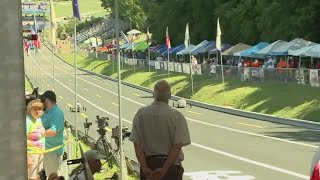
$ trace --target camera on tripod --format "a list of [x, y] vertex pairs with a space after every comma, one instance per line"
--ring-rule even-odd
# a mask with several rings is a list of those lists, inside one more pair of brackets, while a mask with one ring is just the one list
[[98, 130], [97, 130], [100, 136], [104, 136], [106, 133], [105, 127], [106, 128], [108, 125], [109, 127], [109, 121], [108, 123], [109, 118], [107, 117], [99, 117], [99, 115], [96, 116], [97, 120], [96, 122], [98, 125]]
[[[112, 128], [112, 135], [111, 137], [115, 139], [115, 143], [117, 144], [117, 147], [120, 147], [120, 142], [119, 138], [120, 134], [120, 130], [119, 126], [114, 127], [116, 128]], [[123, 126], [122, 129], [122, 139], [124, 140], [126, 138], [130, 137], [131, 133], [129, 130], [129, 128], [125, 126]]]
[[88, 122], [88, 119], [86, 117], [86, 121], [84, 123], [84, 127], [85, 129], [89, 129], [92, 124], [92, 122]]
[[100, 129], [104, 129], [105, 127], [109, 126], [108, 120], [110, 119], [107, 117], [99, 117], [99, 115], [96, 116], [97, 120], [96, 123], [98, 124], [98, 128]]

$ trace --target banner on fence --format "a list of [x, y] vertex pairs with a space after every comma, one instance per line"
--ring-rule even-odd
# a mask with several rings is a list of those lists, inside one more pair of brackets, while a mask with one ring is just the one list
[[316, 70], [312, 69], [311, 71], [310, 69], [310, 83], [312, 87], [319, 87], [319, 79], [318, 70]]
[[169, 71], [174, 72], [175, 71], [174, 66], [175, 63], [173, 62], [169, 62]]
[[175, 72], [182, 72], [181, 63], [175, 63]]
[[155, 61], [150, 60], [150, 66], [154, 66], [153, 67], [155, 66]]
[[160, 70], [161, 69], [160, 64], [160, 62], [159, 61], [155, 61], [154, 64], [155, 69]]
[[183, 73], [190, 74], [190, 64], [188, 63], [182, 63], [182, 67]]
[[297, 70], [296, 73], [296, 77], [298, 84], [300, 84], [305, 85], [305, 81], [304, 70]]
[[198, 64], [197, 67], [197, 74], [200, 75], [202, 74], [202, 71], [201, 64]]
[[166, 72], [168, 67], [168, 62], [166, 61], [167, 62], [163, 62], [163, 68]]

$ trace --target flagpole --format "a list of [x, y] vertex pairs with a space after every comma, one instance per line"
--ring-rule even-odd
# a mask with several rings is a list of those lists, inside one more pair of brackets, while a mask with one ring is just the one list
[[149, 74], [150, 72], [150, 48], [149, 43], [150, 39], [149, 32], [149, 28], [147, 28], [147, 40], [148, 52], [148, 56], [149, 70]]
[[75, 69], [74, 67], [75, 73], [75, 100], [74, 104], [75, 110], [75, 123], [76, 139], [76, 157], [78, 157], [78, 153], [77, 155], [78, 149], [78, 132], [77, 117], [77, 113], [78, 115], [77, 110], [77, 61], [76, 54], [77, 46], [76, 29], [76, 17], [74, 17], [74, 65]]
[[134, 57], [134, 53], [133, 49], [134, 51], [133, 47], [134, 49], [133, 40], [133, 35], [131, 35], [132, 40], [131, 45], [132, 50], [131, 48], [132, 52], [132, 57], [134, 68], [134, 74], [135, 72], [135, 64]]
[[148, 45], [148, 55], [149, 69], [149, 73], [150, 71], [150, 50], [149, 43], [147, 43]]
[[225, 88], [224, 72], [223, 62], [222, 58], [222, 54], [220, 50], [220, 54], [221, 68], [222, 80], [223, 90], [224, 104], [225, 105], [226, 105], [226, 101]]
[[217, 31], [216, 42], [216, 46], [220, 53], [221, 69], [222, 80], [223, 92], [224, 101], [224, 105], [226, 105], [226, 101], [225, 88], [224, 73], [223, 63], [221, 49], [221, 33], [222, 35], [220, 27], [219, 18], [217, 20]]
[[192, 93], [192, 97], [194, 94], [194, 90], [193, 77], [192, 62], [191, 56], [190, 43], [190, 39], [189, 39], [188, 43], [189, 47], [188, 45], [189, 49], [189, 53], [190, 63], [190, 73], [191, 81]]
[[[52, 43], [51, 59], [52, 63], [53, 73], [53, 91], [55, 91], [55, 68], [54, 53], [54, 47], [55, 45], [53, 39], [56, 37], [51, 37]], [[53, 26], [53, 18], [52, 16], [54, 12], [53, 13], [53, 9], [54, 9], [52, 0], [50, 0], [50, 14], [51, 12], [50, 16], [51, 24], [50, 22], [51, 32], [51, 36], [55, 36], [55, 34], [53, 30], [53, 28], [56, 28], [54, 27]]]
[[[189, 56], [190, 60], [189, 58], [190, 64], [189, 62], [190, 72], [191, 83], [192, 93], [192, 97], [194, 94], [194, 90], [193, 77], [192, 64], [191, 53], [190, 42], [190, 38], [189, 27], [188, 22], [186, 26], [185, 41], [185, 46], [187, 45], [186, 49], [187, 47], [189, 52]], [[187, 39], [187, 44], [186, 42]]]
[[168, 74], [168, 78], [170, 78], [169, 67], [169, 51], [170, 49], [168, 47], [168, 59], [167, 68]]
[[125, 169], [123, 147], [122, 136], [123, 138], [122, 131], [122, 105], [121, 100], [122, 96], [121, 85], [121, 70], [120, 57], [119, 38], [119, 11], [119, 0], [115, 0], [115, 9], [116, 27], [116, 49], [118, 66], [118, 105], [119, 103], [118, 109], [119, 115], [118, 113], [119, 121], [119, 132], [120, 158], [120, 179], [123, 180], [127, 179], [127, 173], [123, 171], [127, 170]]

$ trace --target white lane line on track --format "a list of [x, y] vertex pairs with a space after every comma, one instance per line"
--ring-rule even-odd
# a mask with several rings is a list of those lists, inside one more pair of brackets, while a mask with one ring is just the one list
[[[314, 148], [318, 148], [319, 146], [298, 142], [288, 140], [274, 137], [258, 134], [240, 130], [235, 129], [218, 125], [197, 120], [186, 117], [186, 119], [193, 122], [198, 123], [209, 126], [223, 129], [235, 132], [249, 135], [256, 136], [260, 137], [274, 140], [288, 143], [298, 145]], [[118, 94], [111, 91], [95, 84], [88, 81], [79, 77], [77, 78], [87, 83], [103, 90], [110, 93], [111, 94], [118, 96]], [[137, 104], [141, 106], [145, 106], [145, 104], [141, 103], [126, 97], [122, 96], [122, 98], [131, 102]], [[63, 72], [72, 76], [74, 76], [74, 75], [67, 72], [56, 66], [56, 68]], [[51, 63], [42, 53], [41, 51], [40, 51], [42, 55], [47, 61], [47, 62]]]
[[[212, 148], [207, 146], [202, 145], [195, 142], [192, 142], [191, 145], [192, 145], [201, 149], [202, 149], [215, 153], [225, 156], [245, 162], [268, 169], [272, 170], [289, 175], [297, 177], [304, 179], [309, 179], [309, 177], [305, 175], [301, 174], [291, 171], [274, 166], [263, 163], [249, 159], [239, 156]], [[103, 109], [90, 101], [84, 97], [79, 94], [78, 95], [79, 97], [85, 101], [103, 112], [108, 114], [116, 118], [120, 118], [118, 116], [108, 111]], [[55, 80], [72, 93], [74, 94], [75, 92], [68, 87], [57, 79]], [[123, 121], [129, 123], [127, 124], [132, 124], [132, 122], [124, 118], [122, 118]], [[50, 77], [52, 77], [49, 73], [45, 72], [41, 67], [40, 69]], [[34, 62], [35, 62], [33, 56], [31, 56]]]

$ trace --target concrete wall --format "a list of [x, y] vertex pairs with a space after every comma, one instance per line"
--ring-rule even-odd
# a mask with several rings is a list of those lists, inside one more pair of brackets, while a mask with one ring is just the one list
[[24, 78], [24, 68], [23, 49], [22, 36], [21, 13], [21, 0], [1, 0], [0, 12], [0, 16], [3, 21], [0, 27], [0, 108], [0, 163], [1, 161], [0, 170], [0, 179], [15, 180], [27, 180], [27, 166], [25, 121]]

